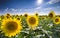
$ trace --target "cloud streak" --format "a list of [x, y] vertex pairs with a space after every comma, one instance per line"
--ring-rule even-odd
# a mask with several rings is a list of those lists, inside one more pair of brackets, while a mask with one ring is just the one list
[[60, 2], [60, 0], [51, 0], [47, 3], [50, 4], [52, 4]]

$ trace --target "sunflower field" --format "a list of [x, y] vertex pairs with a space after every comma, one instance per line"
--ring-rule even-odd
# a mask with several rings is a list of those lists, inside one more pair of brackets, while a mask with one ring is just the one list
[[37, 13], [36, 13], [33, 15], [27, 14], [27, 13], [23, 15], [12, 15], [8, 13], [4, 15], [0, 15], [0, 38], [60, 38], [60, 15], [56, 15], [54, 11], [52, 11], [47, 15], [40, 15]]

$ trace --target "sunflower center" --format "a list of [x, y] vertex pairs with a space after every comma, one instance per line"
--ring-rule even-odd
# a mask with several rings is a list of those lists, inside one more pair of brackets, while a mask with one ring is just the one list
[[44, 18], [45, 17], [41, 18], [44, 19]]
[[38, 14], [35, 15], [38, 16]]
[[25, 18], [26, 17], [29, 15], [25, 14]]
[[29, 23], [31, 24], [35, 24], [36, 22], [36, 18], [32, 17], [30, 18], [29, 19]]
[[56, 20], [55, 18], [55, 22], [58, 22], [59, 21], [58, 17]]
[[17, 18], [17, 20], [20, 20], [20, 18]]
[[10, 21], [12, 22], [8, 22], [7, 24], [7, 28], [9, 31], [13, 31], [11, 30], [15, 31], [18, 27], [18, 24], [16, 22]]
[[8, 18], [11, 16], [6, 16]]
[[8, 15], [5, 17], [9, 18], [10, 16], [10, 14], [6, 14]]
[[53, 17], [53, 14], [48, 15], [51, 17]]

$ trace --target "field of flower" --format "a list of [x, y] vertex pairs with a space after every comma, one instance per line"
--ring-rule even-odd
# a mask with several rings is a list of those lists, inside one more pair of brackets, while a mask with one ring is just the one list
[[60, 38], [60, 15], [56, 15], [54, 11], [52, 11], [47, 15], [40, 15], [37, 13], [36, 13], [33, 15], [26, 14], [22, 15], [12, 15], [8, 13], [5, 15], [0, 15], [0, 38]]

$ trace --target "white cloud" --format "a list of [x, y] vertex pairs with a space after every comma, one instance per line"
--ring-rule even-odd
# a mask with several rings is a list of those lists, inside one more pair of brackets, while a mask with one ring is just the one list
[[56, 14], [60, 14], [60, 6], [56, 6], [54, 7], [50, 7], [46, 8], [40, 7], [35, 8], [34, 12], [35, 11], [39, 11], [37, 12], [41, 15], [48, 15], [50, 11], [54, 11]]
[[46, 11], [47, 10], [52, 10], [52, 8], [44, 8], [46, 9], [42, 9]]
[[13, 11], [17, 11], [17, 9], [10, 9]]
[[60, 2], [60, 0], [51, 0], [47, 3], [50, 4], [52, 4]]
[[36, 7], [38, 8], [34, 8], [36, 9], [40, 9], [42, 7]]
[[[2, 12], [5, 12], [2, 14], [9, 12], [10, 14], [19, 14], [20, 15], [20, 14], [28, 13], [28, 14], [35, 14], [35, 12], [38, 12], [40, 15], [47, 15], [50, 11], [54, 11], [56, 14], [60, 14], [60, 6], [55, 6], [55, 7], [48, 7], [48, 8], [44, 8], [40, 6], [33, 9], [13, 9], [13, 8], [12, 9], [9, 9], [8, 8], [3, 11]], [[1, 11], [0, 12], [1, 12]]]
[[14, 11], [16, 12], [19, 11], [23, 10], [21, 9], [15, 9], [13, 8], [9, 10]]
[[7, 8], [5, 9], [4, 10], [4, 11], [8, 11], [8, 8]]

